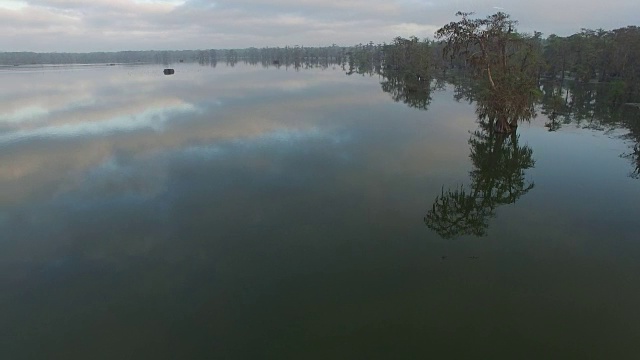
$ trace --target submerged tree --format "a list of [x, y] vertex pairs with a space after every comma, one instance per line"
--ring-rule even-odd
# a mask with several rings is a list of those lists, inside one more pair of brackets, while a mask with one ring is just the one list
[[389, 93], [396, 102], [403, 102], [411, 107], [426, 110], [431, 102], [431, 95], [433, 90], [444, 86], [441, 78], [436, 79], [433, 75], [433, 59], [434, 49], [428, 41], [421, 41], [414, 36], [408, 39], [396, 37], [392, 44], [384, 46], [384, 66], [381, 73], [383, 77], [381, 84], [383, 91]]
[[472, 71], [477, 80], [484, 84], [484, 91], [479, 93], [479, 97], [492, 108], [500, 110], [495, 113], [500, 115], [494, 125], [498, 132], [508, 133], [513, 131], [521, 119], [514, 115], [524, 106], [528, 104], [538, 95], [537, 82], [541, 67], [541, 61], [539, 56], [540, 32], [530, 36], [517, 33], [515, 29], [517, 21], [511, 20], [508, 14], [499, 12], [484, 19], [470, 19], [471, 13], [458, 12], [457, 15], [463, 18], [459, 21], [449, 23], [436, 32], [436, 37], [444, 41], [443, 56], [464, 59], [466, 67]]
[[370, 43], [366, 45], [361, 44], [351, 48], [348, 54], [348, 68], [347, 75], [359, 74], [364, 75], [378, 75], [382, 78], [380, 83], [383, 91], [390, 94], [394, 101], [404, 103], [411, 107], [426, 110], [431, 102], [431, 94], [434, 89], [443, 87], [444, 83], [440, 77], [436, 82], [433, 73], [433, 68], [431, 64], [434, 50], [428, 41], [421, 41], [416, 37], [406, 38], [396, 37], [391, 44], [377, 45]]
[[384, 46], [384, 66], [386, 70], [404, 72], [408, 72], [418, 77], [427, 78], [431, 72], [432, 64], [432, 47], [428, 41], [420, 41], [417, 37], [413, 36], [407, 39], [400, 37], [396, 37], [391, 44]]

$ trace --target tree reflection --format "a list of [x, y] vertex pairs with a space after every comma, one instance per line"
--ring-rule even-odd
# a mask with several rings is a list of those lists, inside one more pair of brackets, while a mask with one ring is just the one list
[[525, 170], [532, 168], [535, 164], [531, 147], [519, 145], [519, 136], [515, 133], [508, 134], [500, 133], [495, 130], [495, 121], [502, 116], [516, 117], [520, 119], [526, 119], [532, 116], [531, 107], [522, 107], [518, 113], [504, 114], [500, 111], [514, 111], [514, 109], [496, 109], [485, 103], [478, 105], [479, 127], [469, 138], [470, 153], [473, 169], [470, 173], [470, 185], [443, 189], [424, 218], [426, 225], [444, 238], [448, 239], [464, 235], [486, 236], [490, 218], [495, 216], [496, 209], [501, 205], [514, 203], [534, 187], [534, 183], [525, 179]]
[[564, 126], [571, 124], [583, 128], [602, 131], [608, 131], [619, 129], [628, 131], [623, 138], [631, 142], [628, 152], [621, 156], [630, 159], [634, 167], [630, 175], [634, 178], [640, 178], [640, 106], [635, 95], [627, 92], [621, 82], [586, 84], [571, 81], [566, 83], [548, 82], [542, 85], [543, 95], [541, 103], [541, 112], [549, 118], [545, 126], [551, 131], [558, 131]]
[[406, 71], [388, 70], [382, 73], [383, 79], [381, 85], [383, 91], [390, 94], [393, 100], [397, 102], [401, 102], [411, 107], [423, 110], [427, 110], [432, 100], [431, 94], [432, 90], [432, 78], [419, 75], [412, 71]]
[[630, 146], [630, 152], [622, 155], [632, 162], [633, 169], [630, 174], [631, 178], [640, 179], [640, 105], [631, 105], [627, 104], [622, 109], [621, 114], [622, 121], [628, 132], [625, 138], [632, 141], [633, 145]]

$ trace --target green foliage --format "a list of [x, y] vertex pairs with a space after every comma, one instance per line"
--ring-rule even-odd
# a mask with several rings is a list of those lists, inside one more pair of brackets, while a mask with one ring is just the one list
[[360, 44], [353, 47], [347, 52], [349, 69], [347, 73], [349, 75], [354, 73], [371, 75], [379, 72], [382, 65], [383, 59], [382, 45], [376, 45], [372, 42], [366, 45]]
[[385, 68], [397, 71], [402, 71], [411, 72], [417, 75], [423, 76], [427, 76], [430, 71], [432, 54], [432, 50], [429, 43], [425, 41], [421, 41], [415, 36], [408, 39], [397, 37], [394, 39], [393, 43], [384, 47], [385, 61]]
[[378, 75], [382, 77], [381, 84], [382, 90], [390, 94], [394, 101], [401, 102], [415, 108], [426, 110], [431, 102], [431, 91], [442, 84], [434, 82], [432, 60], [434, 56], [434, 49], [428, 41], [421, 41], [416, 37], [406, 38], [396, 37], [391, 44], [375, 45], [371, 43], [364, 45], [360, 44], [353, 47], [347, 52], [348, 60], [348, 69], [347, 74]]
[[484, 19], [470, 19], [471, 13], [460, 12], [456, 15], [463, 17], [459, 21], [449, 23], [436, 32], [436, 37], [446, 44], [443, 50], [443, 55], [453, 58], [462, 58], [480, 83], [484, 85], [486, 91], [480, 91], [482, 101], [490, 105], [489, 109], [496, 109], [496, 128], [503, 132], [511, 132], [517, 125], [517, 121], [523, 118], [519, 115], [525, 110], [530, 108], [538, 93], [536, 89], [540, 70], [542, 67], [540, 53], [541, 45], [540, 38], [541, 34], [536, 32], [533, 36], [519, 34], [515, 29], [517, 22], [510, 19], [509, 15], [499, 12]]
[[567, 75], [580, 82], [584, 83], [596, 81], [603, 82], [622, 81], [625, 85], [625, 91], [635, 96], [640, 94], [640, 51], [640, 28], [636, 26], [627, 27], [608, 31], [601, 29], [594, 30], [584, 29], [579, 33], [568, 37], [560, 37], [552, 35], [546, 40], [543, 53], [546, 66], [546, 75], [551, 78], [564, 80]]
[[459, 21], [449, 23], [436, 32], [436, 37], [443, 40], [446, 44], [443, 54], [453, 57], [463, 57], [468, 67], [473, 70], [478, 77], [487, 80], [492, 88], [497, 89], [509, 84], [514, 80], [522, 81], [528, 73], [530, 64], [529, 58], [531, 49], [525, 37], [515, 32], [516, 21], [510, 20], [509, 15], [499, 12], [484, 19], [470, 19], [469, 16], [473, 14], [460, 12], [456, 14], [463, 18]]

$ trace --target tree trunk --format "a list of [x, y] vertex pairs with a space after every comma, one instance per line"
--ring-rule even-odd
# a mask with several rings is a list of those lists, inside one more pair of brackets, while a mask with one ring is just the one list
[[492, 89], [496, 90], [496, 87], [492, 77], [490, 66], [487, 63], [487, 70], [488, 78], [490, 82]]
[[490, 63], [485, 43], [484, 42], [484, 38], [477, 38], [478, 44], [480, 45], [483, 58], [485, 65], [486, 63], [486, 68], [488, 76], [488, 78], [492, 88], [494, 91], [496, 87], [491, 73]]
[[505, 133], [510, 133], [513, 131], [506, 117], [504, 116], [500, 116], [497, 123], [496, 124], [496, 132], [498, 133], [507, 134]]

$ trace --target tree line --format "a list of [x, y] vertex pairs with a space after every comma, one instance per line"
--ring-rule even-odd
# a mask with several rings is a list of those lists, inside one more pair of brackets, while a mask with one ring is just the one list
[[164, 50], [154, 51], [132, 51], [77, 53], [47, 53], [25, 52], [0, 52], [0, 65], [11, 66], [53, 64], [102, 64], [117, 63], [121, 64], [138, 63], [153, 63], [168, 64], [180, 62], [197, 62], [203, 64], [214, 64], [218, 62], [233, 63], [241, 61], [253, 64], [262, 63], [266, 65], [290, 64], [311, 62], [333, 64], [342, 64], [350, 48], [334, 45], [327, 47], [307, 47], [295, 45], [296, 46], [232, 49], [179, 50], [175, 51]]
[[[548, 79], [569, 79], [581, 82], [619, 82], [626, 92], [633, 96], [640, 95], [640, 26], [629, 26], [613, 30], [583, 29], [574, 35], [563, 37], [552, 34], [545, 38], [538, 31], [532, 34], [520, 33], [516, 30], [517, 21], [510, 19], [509, 15], [500, 12], [483, 19], [474, 19], [471, 13], [459, 13], [461, 20], [444, 25], [435, 35], [435, 40], [397, 37], [390, 43], [375, 44], [371, 42], [347, 47], [334, 45], [326, 47], [293, 46], [235, 49], [228, 49], [136, 51], [71, 53], [0, 52], [0, 65], [62, 64], [133, 63], [157, 63], [196, 62], [206, 64], [246, 62], [251, 64], [304, 66], [317, 65], [342, 65], [348, 68], [350, 73], [379, 73], [384, 69], [398, 71], [411, 71], [422, 78], [426, 78], [437, 72], [445, 73], [449, 71], [463, 70], [482, 74], [490, 86], [503, 86], [507, 83], [522, 87], [517, 81]], [[512, 77], [503, 83], [501, 77]], [[527, 73], [533, 77], [522, 77], [523, 72]]]
[[630, 85], [640, 80], [640, 26], [629, 26], [613, 30], [593, 29], [583, 29], [574, 35], [563, 37], [552, 34], [545, 39], [539, 31], [532, 34], [516, 32], [517, 21], [511, 20], [509, 15], [500, 12], [483, 19], [471, 19], [472, 13], [458, 13], [462, 20], [445, 25], [436, 34], [436, 40], [397, 37], [392, 43], [363, 46], [354, 46], [349, 49], [353, 57], [353, 64], [366, 69], [371, 62], [374, 68], [385, 66], [428, 69], [432, 71], [465, 70], [480, 70], [491, 78], [496, 75], [492, 71], [502, 71], [504, 76], [505, 69], [518, 65], [520, 69], [532, 72], [536, 79], [571, 79], [583, 82], [599, 82], [622, 81]]

